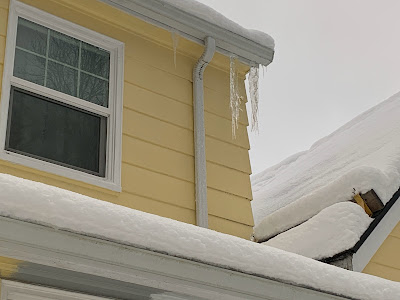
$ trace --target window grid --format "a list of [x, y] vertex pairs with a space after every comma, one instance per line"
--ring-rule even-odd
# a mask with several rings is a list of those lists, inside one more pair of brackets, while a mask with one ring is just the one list
[[[79, 57], [79, 67], [74, 67], [65, 63], [61, 62], [44, 55], [39, 54], [29, 50], [23, 48], [18, 46], [15, 46], [16, 49], [20, 50], [33, 55], [46, 59], [46, 66], [45, 75], [47, 71], [47, 61], [54, 62], [61, 65], [75, 70], [79, 72], [84, 73], [88, 75], [92, 76], [104, 81], [109, 82], [109, 79], [103, 77], [96, 74], [91, 73], [87, 71], [80, 69], [81, 57]], [[80, 73], [77, 74], [79, 74], [78, 77], [80, 77]], [[81, 52], [81, 47], [79, 49]]]
[[65, 67], [73, 70], [77, 71], [76, 94], [72, 95], [82, 100], [80, 93], [80, 87], [81, 73], [91, 76], [109, 84], [109, 79], [87, 71], [81, 69], [82, 59], [82, 46], [83, 42], [79, 39], [78, 58], [78, 66], [76, 67], [70, 65], [49, 57], [50, 47], [51, 32], [54, 31], [49, 28], [46, 28], [47, 33], [46, 38], [46, 50], [45, 55], [38, 54], [32, 51], [19, 46], [16, 46], [15, 48], [26, 53], [45, 59], [44, 87], [48, 87], [48, 67], [49, 61]]

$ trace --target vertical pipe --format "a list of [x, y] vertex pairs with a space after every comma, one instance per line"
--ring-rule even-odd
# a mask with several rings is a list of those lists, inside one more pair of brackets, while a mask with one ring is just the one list
[[194, 144], [195, 166], [195, 188], [196, 210], [196, 224], [201, 227], [208, 228], [208, 215], [207, 192], [206, 169], [205, 138], [204, 111], [204, 98], [203, 75], [206, 67], [212, 59], [215, 52], [215, 40], [210, 37], [206, 37], [205, 42], [205, 49], [195, 66], [193, 72], [193, 100], [194, 122]]

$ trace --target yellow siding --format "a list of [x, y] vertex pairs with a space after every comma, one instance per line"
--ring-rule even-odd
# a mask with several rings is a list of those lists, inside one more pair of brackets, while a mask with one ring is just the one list
[[400, 282], [400, 261], [399, 257], [400, 249], [400, 222], [399, 222], [372, 258], [363, 271], [365, 273], [373, 275]]
[[[3, 161], [0, 161], [0, 171], [21, 177], [46, 183], [106, 201], [185, 222], [195, 224], [195, 209], [192, 80], [192, 69], [204, 48], [180, 37], [179, 41], [176, 67], [174, 66], [171, 36], [169, 32], [151, 25], [95, 0], [22, 0], [26, 3], [83, 26], [121, 41], [125, 43], [125, 56], [122, 167], [122, 193], [114, 192], [80, 182]], [[239, 89], [244, 96], [242, 107], [243, 112], [235, 141], [231, 137], [231, 123], [229, 105], [229, 59], [217, 53], [205, 73], [205, 99], [206, 145], [210, 228], [219, 231], [247, 238], [251, 235], [253, 223], [250, 202], [252, 197], [249, 176], [251, 172], [248, 153], [249, 143], [247, 132], [248, 122], [245, 109], [245, 87], [242, 81]], [[3, 67], [8, 0], [0, 0], [0, 73]], [[241, 65], [241, 79], [247, 69]]]
[[[22, 263], [22, 261], [17, 260], [6, 257], [4, 257], [0, 256], [0, 278], [6, 278], [14, 274], [18, 271], [18, 265]], [[0, 283], [1, 285], [1, 281]]]

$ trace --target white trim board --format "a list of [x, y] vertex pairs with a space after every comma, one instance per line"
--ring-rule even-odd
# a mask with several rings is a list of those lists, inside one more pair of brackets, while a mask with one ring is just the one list
[[[61, 176], [91, 184], [115, 191], [121, 191], [121, 163], [122, 141], [123, 73], [124, 43], [65, 20], [15, 0], [10, 0], [7, 35], [1, 97], [0, 126], [0, 158], [16, 164], [23, 165]], [[7, 124], [11, 86], [19, 87], [31, 92], [80, 108], [84, 107], [86, 111], [107, 117], [106, 166], [105, 177], [101, 177], [38, 159], [5, 150]], [[27, 81], [13, 76], [14, 60], [16, 41], [18, 16], [95, 46], [102, 48], [110, 53], [109, 98], [109, 108], [103, 108], [88, 102]]]
[[362, 272], [373, 256], [389, 235], [400, 220], [400, 200], [398, 199], [393, 205], [364, 242], [358, 250], [353, 256], [353, 270], [358, 272]]
[[206, 299], [235, 300], [243, 299], [250, 300], [264, 299], [285, 300], [289, 299], [304, 300], [321, 300], [346, 299], [345, 298], [269, 279], [225, 269], [146, 250], [67, 232], [4, 217], [0, 217], [0, 255], [33, 263], [112, 279], [127, 283], [131, 283], [163, 290], [188, 296], [188, 300], [197, 297]]

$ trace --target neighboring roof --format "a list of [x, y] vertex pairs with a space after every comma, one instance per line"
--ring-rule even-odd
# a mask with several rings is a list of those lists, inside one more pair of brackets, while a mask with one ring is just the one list
[[56, 229], [98, 238], [122, 244], [199, 262], [265, 278], [335, 294], [354, 299], [400, 299], [400, 284], [365, 274], [351, 272], [294, 254], [248, 241], [232, 236], [127, 208], [54, 187], [5, 174], [0, 174], [0, 216], [42, 225]]
[[301, 224], [270, 239], [263, 244], [308, 257], [319, 260], [332, 257], [353, 247], [359, 241], [361, 236], [369, 226], [372, 220], [359, 205], [351, 202], [343, 202], [335, 204], [324, 209], [318, 214], [306, 222]]
[[376, 192], [383, 204], [387, 203], [400, 186], [400, 92], [355, 118], [328, 136], [318, 141], [308, 150], [295, 155], [280, 163], [252, 177], [253, 195], [252, 207], [256, 225], [254, 229], [254, 235], [257, 240], [266, 240], [280, 233], [306, 221], [317, 214], [323, 209], [336, 203], [351, 200], [355, 193], [365, 193], [372, 189]]
[[246, 64], [258, 64], [267, 65], [272, 62], [274, 51], [274, 40], [268, 34], [254, 30], [246, 29], [225, 17], [221, 14], [203, 4], [193, 0], [132, 0], [128, 1], [124, 0], [102, 0], [102, 1], [155, 25], [177, 33], [188, 39], [196, 42], [202, 44], [207, 36], [213, 37], [216, 41], [216, 50], [226, 55], [235, 55]]

